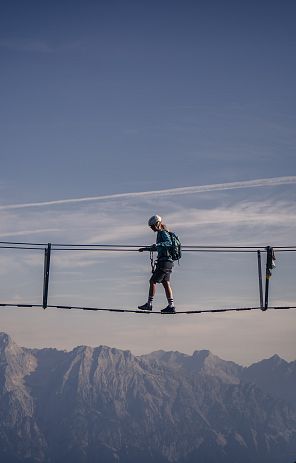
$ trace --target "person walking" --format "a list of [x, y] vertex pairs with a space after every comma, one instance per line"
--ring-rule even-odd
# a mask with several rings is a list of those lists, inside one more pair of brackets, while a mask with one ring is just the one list
[[174, 314], [175, 310], [173, 296], [173, 292], [170, 283], [170, 278], [174, 264], [170, 251], [172, 247], [172, 240], [169, 232], [159, 215], [153, 215], [148, 222], [148, 226], [157, 234], [156, 243], [149, 248], [140, 248], [139, 252], [146, 250], [157, 251], [157, 258], [156, 265], [150, 280], [148, 300], [144, 305], [138, 306], [138, 309], [148, 311], [152, 311], [153, 301], [156, 291], [156, 285], [162, 283], [164, 288], [168, 303], [167, 307], [161, 310], [161, 313], [166, 314]]

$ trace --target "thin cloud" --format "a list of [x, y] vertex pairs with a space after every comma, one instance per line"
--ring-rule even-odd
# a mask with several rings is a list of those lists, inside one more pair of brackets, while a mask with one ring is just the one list
[[54, 50], [45, 42], [40, 40], [30, 39], [21, 39], [11, 38], [9, 39], [0, 39], [0, 47], [15, 51], [27, 52], [50, 53]]
[[[154, 238], [146, 225], [147, 213], [142, 210], [142, 201], [132, 207], [119, 208], [117, 202], [103, 203], [92, 203], [92, 207], [65, 210], [49, 209], [42, 219], [44, 228], [40, 230], [40, 217], [39, 208], [24, 209], [22, 214], [17, 215], [12, 211], [3, 211], [0, 216], [0, 237], [19, 236], [25, 235], [29, 238], [32, 229], [31, 241], [37, 232], [44, 242], [66, 242], [92, 244], [105, 243], [137, 244], [141, 247]], [[278, 245], [292, 241], [296, 220], [296, 208], [294, 202], [288, 200], [284, 201], [264, 200], [260, 196], [260, 201], [239, 201], [234, 204], [208, 208], [197, 207], [196, 200], [193, 204], [175, 208], [175, 202], [165, 207], [159, 200], [157, 205], [166, 210], [165, 221], [169, 227], [182, 234], [183, 244], [191, 244], [197, 240], [209, 244], [219, 236], [219, 242], [235, 239], [236, 244], [242, 240], [244, 244], [255, 241], [255, 245], [266, 236], [275, 240]], [[14, 232], [9, 233], [14, 227]], [[58, 229], [54, 228], [58, 224]]]
[[89, 197], [65, 199], [41, 202], [5, 205], [0, 206], [0, 210], [5, 210], [37, 207], [54, 206], [75, 203], [124, 199], [161, 197], [185, 195], [195, 194], [214, 191], [218, 191], [249, 188], [268, 187], [280, 186], [283, 185], [296, 184], [296, 176], [287, 176], [285, 177], [280, 177], [260, 179], [226, 183], [202, 185], [187, 187], [180, 187], [176, 188], [159, 190], [136, 192], [122, 193], [116, 194], [95, 196]]

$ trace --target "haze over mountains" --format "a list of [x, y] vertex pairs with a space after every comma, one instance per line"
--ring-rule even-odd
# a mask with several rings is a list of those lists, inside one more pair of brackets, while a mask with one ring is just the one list
[[85, 463], [137, 463], [200, 462], [280, 463], [296, 461], [296, 362], [287, 362], [276, 355], [247, 367], [223, 360], [206, 350], [194, 352], [192, 356], [176, 352], [159, 351], [137, 357], [129, 352], [103, 346], [95, 348], [80, 346], [69, 352], [52, 349], [30, 349], [18, 347], [6, 333], [0, 333], [0, 461], [7, 463], [60, 462]]

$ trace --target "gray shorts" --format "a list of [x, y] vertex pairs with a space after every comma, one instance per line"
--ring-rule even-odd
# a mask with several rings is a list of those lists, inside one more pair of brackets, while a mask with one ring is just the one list
[[159, 261], [161, 262], [157, 262], [156, 267], [154, 271], [150, 280], [150, 282], [157, 283], [161, 283], [170, 281], [170, 277], [174, 264], [172, 261]]

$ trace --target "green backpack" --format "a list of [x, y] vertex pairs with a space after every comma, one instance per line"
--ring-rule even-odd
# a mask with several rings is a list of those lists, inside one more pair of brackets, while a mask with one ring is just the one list
[[178, 237], [175, 233], [171, 232], [169, 232], [170, 237], [172, 242], [172, 244], [170, 248], [170, 254], [173, 261], [178, 261], [181, 259], [182, 255], [181, 247], [181, 243]]

